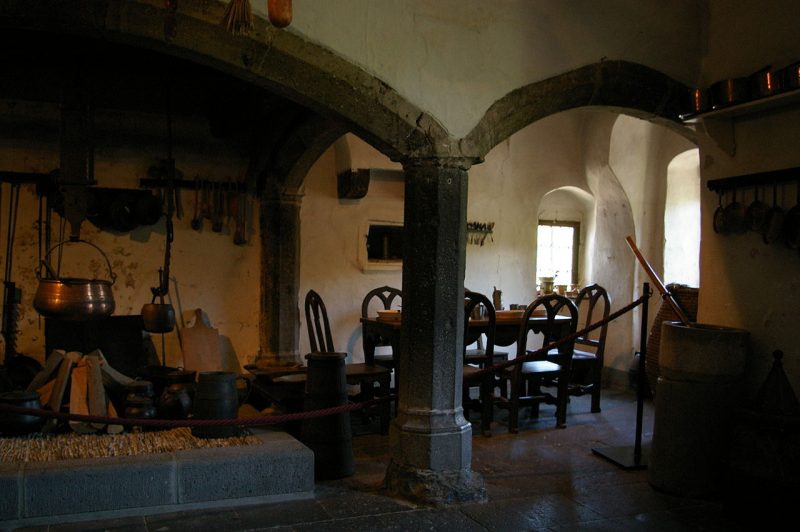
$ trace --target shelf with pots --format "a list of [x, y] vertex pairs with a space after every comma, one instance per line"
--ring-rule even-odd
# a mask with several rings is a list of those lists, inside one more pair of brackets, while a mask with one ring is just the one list
[[[765, 245], [783, 241], [789, 248], [800, 249], [800, 168], [795, 167], [764, 172], [735, 176], [707, 181], [707, 188], [719, 195], [719, 204], [713, 216], [714, 232], [721, 234], [740, 234], [750, 231], [760, 233]], [[740, 200], [744, 195], [744, 191], [753, 188], [754, 199], [749, 205], [737, 200], [737, 192], [741, 192]], [[793, 182], [796, 202], [792, 207], [778, 200], [779, 195], [783, 200], [791, 196]], [[732, 191], [732, 198], [727, 205], [723, 205], [723, 198], [728, 191]], [[790, 186], [788, 193], [785, 189], [787, 182]], [[758, 191], [762, 191], [761, 198]]]
[[696, 129], [701, 128], [723, 149], [730, 155], [736, 155], [736, 146], [734, 124], [739, 119], [779, 112], [800, 107], [800, 60], [784, 68], [772, 70], [768, 67], [747, 76], [718, 81], [707, 88], [697, 88], [690, 90], [690, 112], [680, 115], [681, 122]]

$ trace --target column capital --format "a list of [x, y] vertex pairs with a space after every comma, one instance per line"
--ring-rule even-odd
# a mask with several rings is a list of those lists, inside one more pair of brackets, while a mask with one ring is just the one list
[[457, 169], [462, 170], [466, 172], [474, 164], [481, 161], [473, 157], [453, 156], [433, 156], [413, 157], [408, 157], [401, 161], [403, 166], [406, 171], [412, 171], [424, 168]]
[[289, 205], [294, 205], [298, 206], [302, 203], [302, 199], [304, 195], [298, 188], [284, 189], [275, 189], [271, 188], [263, 191], [261, 195], [261, 199], [263, 203], [277, 203]]

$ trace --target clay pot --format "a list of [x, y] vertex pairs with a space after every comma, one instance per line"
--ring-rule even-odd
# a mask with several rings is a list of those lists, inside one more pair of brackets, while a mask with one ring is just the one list
[[[4, 436], [16, 436], [28, 434], [40, 431], [46, 419], [38, 416], [8, 412], [0, 412], [0, 433]], [[3, 403], [22, 408], [32, 408], [39, 409], [42, 407], [38, 393], [19, 390], [0, 394], [0, 403]]]
[[156, 404], [159, 419], [186, 419], [191, 411], [192, 401], [187, 384], [176, 383], [170, 385], [163, 391]]

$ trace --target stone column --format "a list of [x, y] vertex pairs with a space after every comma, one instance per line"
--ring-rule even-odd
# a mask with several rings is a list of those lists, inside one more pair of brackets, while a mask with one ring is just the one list
[[260, 208], [261, 269], [262, 274], [261, 293], [261, 312], [259, 323], [261, 353], [256, 362], [262, 368], [294, 366], [301, 364], [299, 357], [299, 309], [298, 305], [300, 238], [300, 218], [299, 214], [302, 196], [295, 192], [276, 192], [268, 191], [261, 195]]
[[464, 418], [461, 403], [463, 328], [465, 249], [468, 162], [460, 159], [417, 159], [404, 163], [405, 177], [404, 249], [403, 262], [403, 315], [399, 364], [400, 385], [398, 414], [390, 430], [390, 462], [386, 475], [386, 488], [396, 495], [427, 504], [440, 505], [486, 499], [483, 478], [471, 471], [471, 426]]

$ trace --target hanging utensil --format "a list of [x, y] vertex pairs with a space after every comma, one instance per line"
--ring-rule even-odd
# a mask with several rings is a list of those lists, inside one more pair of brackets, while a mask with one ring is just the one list
[[[172, 151], [172, 120], [169, 89], [167, 86], [167, 96], [166, 100], [167, 112], [167, 150], [166, 171], [167, 181], [166, 196], [167, 200], [165, 225], [166, 229], [166, 237], [163, 268], [159, 269], [159, 286], [150, 288], [154, 299], [148, 304], [143, 305], [141, 313], [144, 321], [144, 329], [149, 332], [162, 333], [170, 332], [175, 327], [175, 313], [172, 305], [165, 302], [164, 297], [168, 294], [171, 247], [174, 237], [173, 217], [175, 208], [174, 200], [175, 196], [175, 166]], [[164, 339], [162, 335], [162, 363], [166, 366]], [[159, 302], [155, 303], [158, 297]]]
[[199, 208], [200, 198], [200, 185], [199, 176], [196, 176], [194, 185], [195, 187], [195, 194], [194, 215], [190, 223], [192, 229], [196, 230], [200, 230], [202, 227], [202, 220], [200, 216]]
[[782, 234], [784, 223], [785, 212], [777, 203], [777, 184], [773, 184], [773, 206], [767, 213], [762, 236], [764, 243], [769, 244], [778, 240]]
[[240, 191], [238, 194], [237, 208], [236, 227], [234, 235], [234, 243], [237, 245], [244, 245], [246, 242], [245, 236], [246, 232], [245, 228], [246, 212], [246, 193]]
[[212, 231], [217, 232], [222, 232], [223, 200], [223, 190], [221, 182], [216, 182], [214, 192], [214, 204], [212, 224]]

